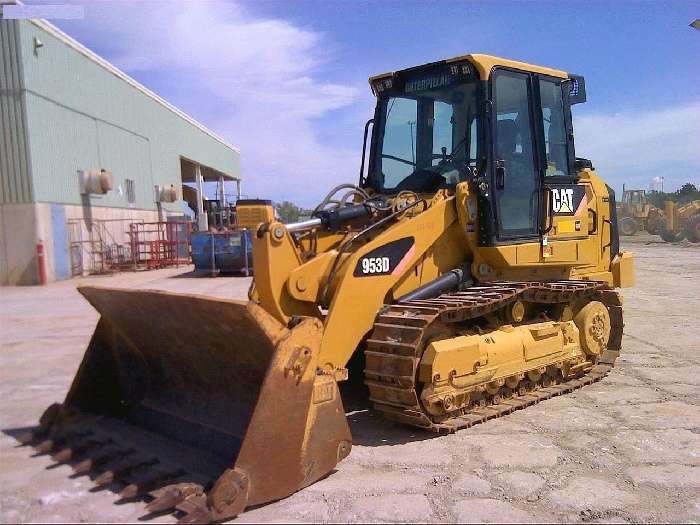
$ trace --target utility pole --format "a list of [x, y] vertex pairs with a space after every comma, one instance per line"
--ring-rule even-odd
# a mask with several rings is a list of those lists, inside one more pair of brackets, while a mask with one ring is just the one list
[[412, 151], [412, 160], [415, 166], [416, 161], [415, 156], [415, 150], [413, 136], [413, 126], [415, 125], [415, 121], [408, 121], [408, 123], [410, 130], [411, 145]]

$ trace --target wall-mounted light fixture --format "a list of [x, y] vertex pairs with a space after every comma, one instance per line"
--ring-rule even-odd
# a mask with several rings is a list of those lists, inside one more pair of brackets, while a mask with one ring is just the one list
[[113, 189], [113, 177], [112, 173], [104, 169], [97, 171], [96, 170], [88, 171], [78, 170], [79, 185], [80, 193], [84, 195], [91, 194], [102, 195], [107, 193]]
[[38, 37], [34, 37], [33, 41], [34, 47], [34, 54], [38, 56], [38, 49], [43, 48], [44, 44]]

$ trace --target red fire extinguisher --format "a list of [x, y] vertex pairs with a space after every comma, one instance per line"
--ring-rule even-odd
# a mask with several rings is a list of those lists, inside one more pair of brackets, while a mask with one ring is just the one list
[[44, 248], [43, 241], [40, 239], [36, 247], [37, 251], [37, 259], [38, 273], [39, 283], [44, 286], [47, 282], [46, 264]]

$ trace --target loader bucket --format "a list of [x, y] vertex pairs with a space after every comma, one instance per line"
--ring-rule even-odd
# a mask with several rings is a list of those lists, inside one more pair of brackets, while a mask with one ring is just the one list
[[77, 471], [104, 467], [96, 482], [120, 480], [126, 485], [122, 497], [146, 496], [154, 499], [146, 508], [154, 513], [176, 508], [183, 522], [208, 522], [233, 517], [249, 506], [283, 498], [328, 474], [350, 451], [351, 438], [335, 378], [317, 368], [322, 330], [321, 320], [306, 317], [289, 330], [255, 303], [163, 292], [83, 287], [78, 290], [102, 315], [64, 403], [47, 409], [32, 440], [59, 460], [77, 460]]

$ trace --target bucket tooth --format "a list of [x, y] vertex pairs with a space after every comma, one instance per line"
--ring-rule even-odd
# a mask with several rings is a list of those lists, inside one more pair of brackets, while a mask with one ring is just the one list
[[141, 485], [138, 483], [132, 483], [128, 485], [119, 493], [119, 497], [126, 500], [135, 498], [142, 490], [140, 489]]
[[151, 470], [128, 485], [118, 494], [121, 499], [132, 499], [152, 491], [161, 483], [166, 480], [172, 479], [180, 476], [184, 474], [183, 470], [179, 469], [168, 471], [159, 469], [157, 470]]
[[104, 472], [97, 477], [93, 482], [99, 487], [108, 485], [116, 480], [120, 477], [119, 473], [111, 469]]
[[206, 495], [202, 494], [200, 495], [194, 495], [187, 498], [176, 506], [177, 510], [182, 512], [185, 514], [177, 521], [178, 525], [183, 524], [199, 524], [210, 523], [214, 521], [214, 517], [207, 504], [207, 499]]
[[118, 457], [127, 455], [136, 451], [133, 449], [126, 449], [113, 447], [104, 449], [95, 453], [93, 456], [82, 461], [73, 466], [74, 471], [77, 473], [85, 473], [110, 461]]
[[98, 487], [102, 487], [108, 485], [113, 482], [116, 478], [114, 470], [107, 470], [98, 476], [94, 481], [95, 485]]
[[67, 442], [74, 439], [80, 439], [90, 434], [88, 431], [79, 428], [77, 429], [73, 429], [53, 431], [48, 432], [47, 437], [35, 446], [33, 447], [40, 453], [49, 453], [54, 449], [64, 445]]
[[153, 465], [158, 462], [157, 458], [151, 457], [153, 458], [134, 458], [119, 462], [98, 476], [94, 481], [96, 485], [101, 486], [107, 485], [120, 478], [126, 475], [135, 469]]
[[84, 453], [90, 449], [99, 446], [107, 445], [111, 443], [110, 438], [103, 438], [87, 435], [87, 437], [79, 440], [71, 445], [61, 449], [51, 456], [53, 460], [60, 463], [69, 461]]
[[61, 449], [55, 453], [51, 456], [54, 461], [61, 463], [68, 461], [73, 457], [75, 448], [67, 447], [62, 449]]
[[201, 485], [193, 483], [176, 483], [157, 490], [149, 494], [155, 498], [146, 506], [146, 510], [152, 513], [160, 512], [175, 508], [180, 504], [191, 497], [204, 495], [204, 490]]
[[34, 447], [37, 452], [44, 454], [50, 452], [54, 448], [55, 442], [53, 439], [45, 439], [39, 443]]
[[90, 459], [86, 459], [73, 466], [74, 473], [80, 474], [88, 472], [93, 468], [94, 464], [94, 460]]

